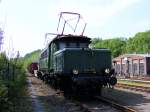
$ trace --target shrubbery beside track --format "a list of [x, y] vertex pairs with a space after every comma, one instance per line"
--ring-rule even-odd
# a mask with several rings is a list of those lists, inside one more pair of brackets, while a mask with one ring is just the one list
[[24, 93], [25, 95], [25, 87], [26, 83], [25, 70], [23, 68], [23, 62], [19, 59], [15, 58], [11, 59], [8, 59], [4, 53], [1, 53], [0, 56], [0, 112], [16, 112], [18, 111], [14, 108], [18, 107], [16, 106], [17, 102], [19, 105], [18, 99], [23, 96]]

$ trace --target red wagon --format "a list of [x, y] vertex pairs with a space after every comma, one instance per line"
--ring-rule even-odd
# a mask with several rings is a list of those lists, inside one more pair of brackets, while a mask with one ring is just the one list
[[34, 74], [34, 71], [37, 70], [38, 70], [38, 62], [31, 62], [33, 63], [29, 64], [28, 69], [29, 72], [33, 74]]

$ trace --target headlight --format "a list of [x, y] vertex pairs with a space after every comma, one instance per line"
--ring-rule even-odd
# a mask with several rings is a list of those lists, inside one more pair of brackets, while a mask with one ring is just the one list
[[78, 70], [74, 69], [73, 72], [73, 74], [77, 75], [79, 72]]
[[108, 73], [106, 74], [110, 73], [110, 71], [107, 67], [107, 69], [105, 69], [105, 73]]

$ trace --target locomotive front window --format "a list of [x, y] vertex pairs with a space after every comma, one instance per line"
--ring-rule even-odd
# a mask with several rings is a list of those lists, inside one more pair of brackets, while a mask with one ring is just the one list
[[88, 48], [88, 45], [90, 44], [86, 43], [74, 42], [63, 42], [59, 43], [59, 49], [61, 50], [65, 48]]
[[59, 45], [59, 49], [63, 49], [66, 48], [66, 43], [60, 43]]
[[84, 43], [74, 42], [75, 43], [72, 42], [70, 43], [66, 43], [66, 47], [69, 48], [87, 48], [88, 47], [88, 43]]
[[86, 43], [80, 43], [79, 46], [81, 48], [87, 48], [88, 46], [88, 44]]
[[71, 48], [77, 48], [77, 43], [70, 43], [69, 46]]
[[63, 42], [61, 43], [59, 43], [59, 48], [60, 50], [66, 48], [77, 48], [77, 43], [67, 42], [68, 43]]

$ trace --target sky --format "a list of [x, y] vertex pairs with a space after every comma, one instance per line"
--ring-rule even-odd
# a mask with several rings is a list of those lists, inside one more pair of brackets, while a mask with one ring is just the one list
[[[141, 32], [146, 31], [150, 29], [150, 16], [149, 12], [150, 10], [149, 3], [150, 5], [150, 0], [1, 0], [0, 5], [0, 26], [4, 31], [3, 50], [5, 50], [9, 56], [15, 56], [17, 51], [19, 51], [21, 56], [23, 56], [27, 53], [31, 52], [38, 49], [43, 49], [45, 46], [45, 33], [57, 33], [57, 26], [60, 12], [67, 11], [80, 13], [86, 22], [87, 24], [84, 35], [92, 38], [97, 37], [104, 39], [119, 37], [127, 37], [125, 38], [133, 37], [137, 32]], [[54, 37], [49, 37], [51, 40]]]

